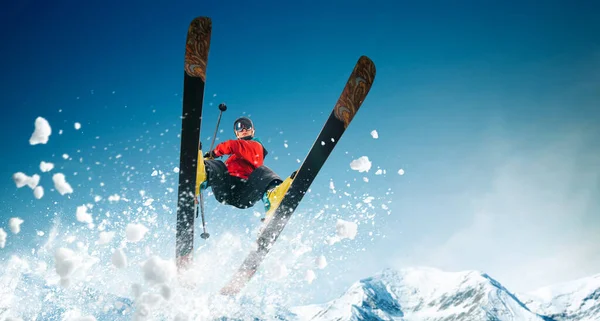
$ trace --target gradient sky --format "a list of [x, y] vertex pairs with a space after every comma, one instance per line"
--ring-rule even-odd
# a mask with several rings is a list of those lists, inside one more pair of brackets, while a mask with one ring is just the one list
[[[358, 211], [344, 211], [341, 204], [347, 201], [329, 191], [330, 180], [339, 190], [359, 197], [366, 194], [376, 197], [374, 226], [359, 226], [359, 237], [342, 245], [361, 249], [339, 261], [331, 260], [328, 272], [336, 278], [317, 274], [320, 290], [305, 288], [308, 303], [334, 298], [354, 281], [386, 268], [425, 265], [452, 271], [475, 269], [487, 272], [515, 292], [600, 272], [600, 47], [600, 6], [594, 1], [497, 2], [487, 1], [445, 2], [351, 1], [241, 1], [224, 3], [217, 1], [126, 1], [51, 1], [21, 1], [0, 13], [2, 108], [0, 176], [0, 226], [7, 230], [8, 218], [18, 216], [25, 220], [20, 235], [10, 235], [6, 248], [0, 251], [0, 258], [27, 251], [43, 241], [35, 232], [49, 230], [56, 212], [73, 221], [76, 206], [93, 201], [93, 195], [127, 194], [134, 198], [140, 188], [159, 196], [165, 193], [150, 173], [157, 168], [169, 174], [166, 185], [176, 188], [177, 176], [171, 170], [178, 164], [184, 44], [188, 24], [195, 16], [210, 16], [214, 23], [208, 65], [202, 140], [208, 145], [218, 114], [217, 105], [224, 101], [230, 108], [223, 116], [219, 139], [232, 138], [231, 122], [240, 115], [250, 115], [269, 153], [266, 163], [283, 177], [293, 171], [306, 153], [336, 101], [353, 66], [361, 55], [368, 55], [377, 65], [377, 76], [369, 97], [312, 186], [315, 196], [304, 201], [298, 211], [335, 210], [340, 217], [350, 221]], [[216, 237], [227, 229], [243, 231], [259, 224], [253, 212], [220, 207], [209, 199], [209, 226]], [[51, 190], [51, 176], [38, 170], [40, 160], [54, 162], [77, 192], [67, 198]], [[37, 201], [27, 187], [17, 190], [11, 177], [16, 171], [40, 175], [47, 195]], [[37, 116], [45, 117], [54, 129], [49, 144], [31, 146], [28, 142]], [[350, 161], [367, 155], [374, 165], [367, 174], [350, 169]], [[173, 227], [175, 215], [165, 213], [160, 219]], [[317, 232], [335, 227], [325, 221]], [[80, 131], [73, 129], [74, 121], [83, 124]], [[387, 170], [385, 175], [374, 175], [378, 168]], [[377, 130], [380, 138], [372, 139], [370, 131]], [[327, 195], [326, 209], [321, 196]], [[390, 216], [381, 204], [389, 206]]]

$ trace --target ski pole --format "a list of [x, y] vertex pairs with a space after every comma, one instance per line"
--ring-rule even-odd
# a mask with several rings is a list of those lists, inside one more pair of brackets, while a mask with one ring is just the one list
[[222, 102], [219, 106], [219, 109], [220, 111], [216, 127], [211, 144], [209, 151], [212, 151], [216, 137], [220, 122], [222, 113], [227, 110], [227, 106], [223, 103]]
[[[199, 195], [200, 199], [199, 201], [202, 223], [203, 231], [204, 232], [200, 234], [201, 238], [205, 239], [209, 238], [210, 234], [206, 232], [206, 225], [204, 213], [203, 198], [202, 190]], [[222, 103], [218, 106], [220, 111], [215, 131], [211, 144], [209, 151], [211, 151], [213, 148], [221, 118], [222, 114], [227, 109], [226, 104]]]

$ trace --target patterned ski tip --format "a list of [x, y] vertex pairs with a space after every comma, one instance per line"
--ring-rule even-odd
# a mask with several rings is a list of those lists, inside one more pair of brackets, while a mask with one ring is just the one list
[[206, 69], [208, 57], [212, 25], [211, 19], [207, 17], [198, 17], [191, 22], [188, 31], [186, 43], [185, 64], [184, 69], [187, 74], [192, 77], [198, 77], [205, 81], [206, 77]]
[[350, 77], [348, 82], [334, 108], [335, 117], [341, 121], [344, 125], [346, 129], [354, 117], [371, 88], [376, 74], [376, 69], [372, 60], [366, 56], [361, 56], [358, 61]]

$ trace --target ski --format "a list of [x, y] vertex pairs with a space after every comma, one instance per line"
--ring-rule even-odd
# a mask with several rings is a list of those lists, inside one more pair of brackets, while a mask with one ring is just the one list
[[346, 85], [334, 108], [292, 182], [280, 205], [276, 210], [271, 219], [264, 228], [257, 241], [257, 248], [251, 251], [235, 274], [225, 286], [219, 291], [223, 295], [237, 295], [249, 281], [255, 273], [282, 231], [325, 162], [352, 120], [369, 92], [375, 77], [376, 71], [374, 63], [366, 56], [361, 56], [355, 66]]
[[197, 17], [190, 23], [187, 35], [184, 68], [183, 103], [181, 136], [180, 159], [177, 209], [176, 242], [176, 262], [178, 269], [186, 268], [192, 259], [194, 235], [195, 203], [194, 198], [196, 178], [196, 172], [202, 114], [202, 110], [206, 77], [206, 71], [210, 42], [212, 24], [209, 17]]

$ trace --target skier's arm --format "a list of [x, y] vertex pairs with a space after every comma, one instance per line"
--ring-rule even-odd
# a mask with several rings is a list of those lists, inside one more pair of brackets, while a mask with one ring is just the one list
[[239, 153], [240, 147], [240, 142], [236, 140], [228, 140], [217, 145], [213, 151], [214, 156], [219, 157], [223, 156], [224, 155], [229, 155], [237, 153]]

